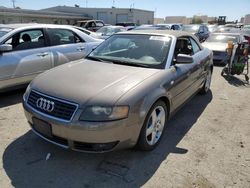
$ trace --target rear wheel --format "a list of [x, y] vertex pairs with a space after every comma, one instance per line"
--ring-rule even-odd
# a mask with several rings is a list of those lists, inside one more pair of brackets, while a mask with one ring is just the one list
[[245, 75], [245, 79], [248, 83], [249, 82], [249, 78], [248, 75]]
[[162, 101], [157, 101], [151, 108], [145, 120], [143, 127], [142, 127], [139, 139], [137, 145], [139, 149], [148, 151], [154, 149], [158, 144], [159, 143], [162, 136], [163, 132], [167, 119], [167, 109], [166, 104]]
[[212, 73], [211, 69], [209, 70], [208, 70], [204, 84], [200, 92], [201, 94], [205, 94], [209, 92], [208, 91], [210, 90], [211, 81], [212, 77]]

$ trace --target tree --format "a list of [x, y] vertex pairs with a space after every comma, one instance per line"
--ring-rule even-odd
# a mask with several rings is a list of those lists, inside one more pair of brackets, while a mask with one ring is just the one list
[[192, 24], [199, 24], [203, 23], [203, 20], [199, 18], [193, 18], [192, 20]]

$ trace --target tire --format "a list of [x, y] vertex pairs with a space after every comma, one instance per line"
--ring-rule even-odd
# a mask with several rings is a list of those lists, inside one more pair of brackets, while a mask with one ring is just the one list
[[211, 83], [212, 76], [212, 72], [210, 68], [207, 73], [205, 81], [203, 86], [201, 90], [200, 89], [200, 94], [207, 94], [209, 92]]
[[245, 75], [245, 79], [249, 84], [249, 79], [248, 75]]
[[162, 137], [163, 132], [167, 121], [167, 107], [165, 103], [161, 100], [159, 100], [152, 106], [147, 115], [142, 128], [140, 134], [137, 144], [137, 148], [144, 151], [150, 151], [154, 149], [159, 143]]

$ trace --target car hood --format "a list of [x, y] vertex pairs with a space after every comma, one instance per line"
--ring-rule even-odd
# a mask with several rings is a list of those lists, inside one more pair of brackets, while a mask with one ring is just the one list
[[204, 42], [202, 45], [202, 46], [207, 48], [213, 51], [218, 51], [225, 52], [227, 47], [227, 43], [210, 42]]
[[80, 60], [82, 61], [77, 61], [66, 64], [63, 65], [50, 70], [40, 75], [32, 81], [31, 88], [47, 95], [60, 98], [66, 100], [77, 103], [80, 105], [112, 105], [116, 103], [120, 97], [133, 88], [148, 78], [160, 71], [157, 69], [153, 69], [136, 67], [106, 63], [99, 62], [87, 60]]

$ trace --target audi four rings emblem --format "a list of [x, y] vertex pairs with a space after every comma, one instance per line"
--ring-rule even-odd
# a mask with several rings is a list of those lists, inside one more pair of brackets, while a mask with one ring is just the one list
[[49, 100], [43, 98], [39, 98], [36, 102], [36, 105], [38, 108], [48, 112], [52, 112], [54, 110], [55, 104], [53, 101], [49, 101]]

